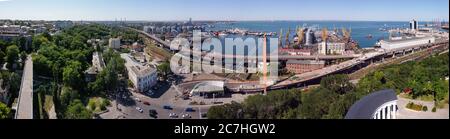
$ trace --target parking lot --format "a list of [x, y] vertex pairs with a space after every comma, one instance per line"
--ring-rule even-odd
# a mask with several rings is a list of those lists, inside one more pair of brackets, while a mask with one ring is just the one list
[[[183, 119], [183, 117], [181, 116], [188, 114], [187, 120], [188, 119], [202, 119], [201, 114], [202, 113], [206, 113], [208, 109], [207, 107], [195, 107], [187, 106], [183, 107], [171, 104], [170, 102], [163, 102], [161, 98], [163, 98], [163, 95], [160, 99], [156, 99], [152, 98], [139, 94], [133, 94], [132, 98], [134, 99], [135, 103], [135, 105], [131, 106], [120, 106], [118, 107], [122, 109], [122, 112], [127, 114], [129, 115], [124, 117], [127, 119]], [[150, 110], [154, 110], [157, 114], [153, 116], [150, 116]], [[140, 108], [144, 111], [142, 113], [136, 109], [136, 107]], [[186, 111], [187, 107], [193, 109], [190, 111]], [[170, 115], [177, 115], [171, 117]], [[165, 107], [170, 107], [168, 108], [163, 108]]]
[[[209, 107], [207, 106], [189, 106], [189, 100], [181, 100], [176, 97], [179, 96], [179, 92], [170, 82], [164, 82], [159, 84], [151, 91], [144, 93], [140, 93], [134, 92], [134, 90], [130, 88], [126, 89], [120, 89], [117, 97], [113, 100], [112, 107], [109, 108], [109, 112], [105, 113], [99, 116], [105, 119], [201, 119], [207, 117], [201, 117], [202, 113], [206, 113]], [[150, 110], [155, 111], [157, 114], [150, 115]], [[163, 106], [170, 107], [170, 109], [166, 108]], [[186, 111], [187, 107], [190, 110]]]

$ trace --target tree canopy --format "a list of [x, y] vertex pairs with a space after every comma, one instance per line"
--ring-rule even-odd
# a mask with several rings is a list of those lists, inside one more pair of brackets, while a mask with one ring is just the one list
[[0, 119], [7, 119], [11, 117], [11, 109], [6, 106], [6, 105], [1, 102], [0, 103]]
[[12, 69], [14, 64], [17, 64], [17, 61], [19, 57], [19, 52], [20, 54], [19, 48], [15, 45], [10, 45], [12, 46], [8, 46], [6, 50], [6, 58], [5, 58], [7, 63], [7, 67], [11, 70]]

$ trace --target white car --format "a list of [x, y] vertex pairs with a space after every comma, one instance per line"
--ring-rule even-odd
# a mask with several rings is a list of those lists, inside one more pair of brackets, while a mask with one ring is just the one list
[[140, 102], [142, 101], [140, 99], [136, 97], [135, 100], [135, 101]]
[[135, 109], [141, 113], [143, 113], [143, 109], [139, 107], [135, 107], [137, 108]]
[[191, 116], [188, 114], [183, 114], [182, 117], [184, 119], [191, 119]]
[[178, 115], [175, 113], [170, 113], [169, 116], [171, 118], [178, 118]]

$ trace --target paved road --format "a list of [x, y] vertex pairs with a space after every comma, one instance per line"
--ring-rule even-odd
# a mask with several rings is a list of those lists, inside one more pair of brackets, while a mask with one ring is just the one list
[[33, 65], [31, 56], [29, 55], [27, 58], [25, 65], [24, 71], [23, 73], [21, 86], [19, 94], [18, 106], [15, 118], [18, 119], [33, 119]]

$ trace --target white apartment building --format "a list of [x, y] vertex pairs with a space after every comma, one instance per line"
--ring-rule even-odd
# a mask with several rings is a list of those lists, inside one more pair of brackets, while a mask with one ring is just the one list
[[121, 45], [121, 41], [120, 38], [110, 38], [109, 41], [109, 47], [113, 49], [119, 49]]
[[345, 45], [347, 44], [343, 43], [335, 43], [325, 42], [321, 42], [323, 43], [319, 43], [318, 50], [319, 50], [319, 54], [324, 55], [334, 55], [332, 54], [342, 55], [345, 51]]
[[151, 89], [157, 82], [157, 77], [158, 77], [156, 69], [147, 65], [144, 65], [132, 59], [131, 55], [127, 54], [121, 54], [121, 57], [126, 61], [125, 65], [128, 73], [128, 77], [134, 85], [134, 89], [142, 93], [147, 91]]

